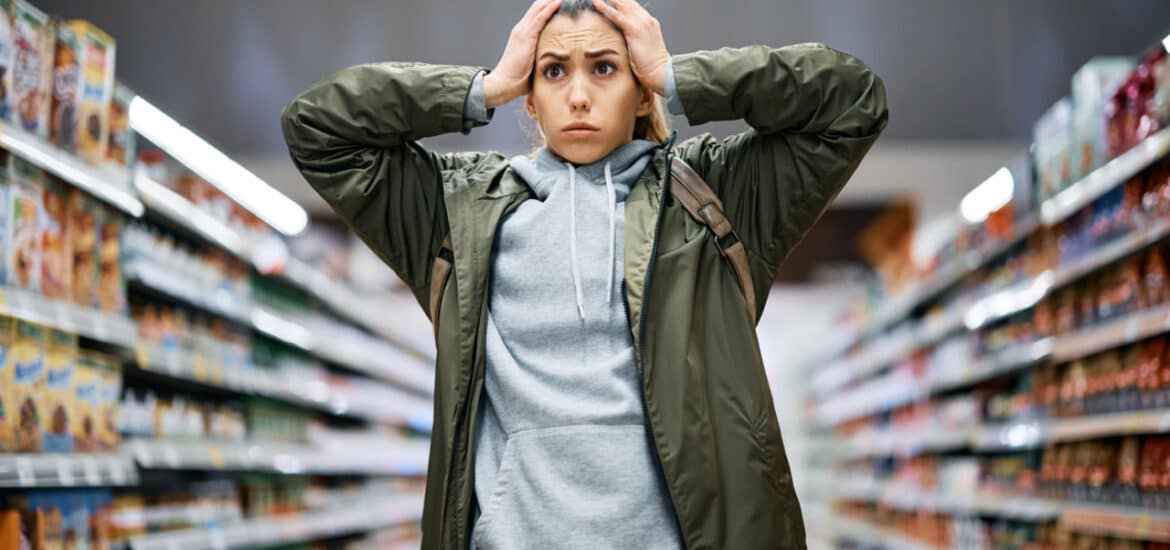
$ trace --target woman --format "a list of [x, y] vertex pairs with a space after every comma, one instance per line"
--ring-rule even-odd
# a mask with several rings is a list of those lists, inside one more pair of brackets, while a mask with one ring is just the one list
[[[670, 56], [657, 21], [633, 0], [537, 0], [514, 28], [495, 69], [387, 62], [346, 69], [294, 98], [283, 114], [283, 128], [292, 156], [305, 177], [365, 242], [405, 280], [425, 308], [433, 281], [442, 286], [436, 321], [437, 354], [434, 424], [423, 518], [423, 548], [804, 548], [803, 525], [758, 348], [753, 319], [736, 278], [702, 227], [669, 195], [669, 158], [676, 155], [695, 169], [718, 195], [748, 252], [757, 308], [761, 309], [778, 266], [845, 183], [884, 126], [887, 117], [883, 84], [861, 61], [822, 46], [754, 47]], [[506, 158], [498, 153], [431, 154], [415, 140], [487, 124], [495, 107], [522, 96], [546, 143], [531, 157]], [[705, 134], [672, 147], [659, 97], [693, 124], [742, 118], [752, 129], [721, 141]], [[455, 269], [448, 280], [431, 274], [449, 234]]]

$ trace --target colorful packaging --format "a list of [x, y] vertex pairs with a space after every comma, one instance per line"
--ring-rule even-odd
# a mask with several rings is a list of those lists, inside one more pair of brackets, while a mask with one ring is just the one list
[[72, 424], [73, 443], [75, 452], [87, 453], [96, 451], [98, 446], [97, 413], [99, 409], [99, 390], [102, 383], [100, 360], [94, 357], [87, 351], [80, 351], [74, 366], [75, 403]]
[[17, 0], [15, 7], [14, 26], [13, 98], [12, 107], [14, 114], [13, 120], [24, 130], [42, 137], [48, 137], [48, 122], [51, 100], [52, 58], [55, 33], [52, 19], [45, 13], [23, 0]]
[[115, 51], [115, 41], [106, 33], [92, 24], [82, 20], [74, 20], [67, 23], [80, 39], [81, 47], [80, 84], [77, 102], [78, 119], [76, 149], [78, 155], [96, 165], [105, 159], [110, 133], [110, 104], [114, 93]]
[[72, 298], [71, 288], [73, 255], [68, 233], [68, 223], [69, 219], [67, 215], [70, 187], [55, 177], [48, 175], [43, 191], [43, 211], [41, 237], [41, 292], [47, 297], [55, 299], [68, 300]]
[[98, 207], [97, 203], [82, 191], [74, 189], [70, 193], [68, 201], [67, 227], [69, 248], [72, 255], [72, 275], [71, 290], [73, 303], [87, 307], [97, 307], [98, 261], [97, 215]]
[[14, 155], [10, 155], [9, 223], [7, 285], [32, 290], [40, 290], [41, 257], [40, 222], [43, 198], [44, 172], [26, 161]]
[[57, 24], [56, 29], [56, 40], [54, 50], [49, 137], [51, 143], [69, 152], [74, 152], [78, 131], [78, 101], [81, 76], [81, 59], [84, 54], [81, 40], [75, 28], [67, 24]]
[[17, 410], [14, 391], [15, 383], [10, 351], [12, 343], [12, 336], [13, 324], [11, 319], [6, 317], [0, 317], [0, 453], [13, 451], [15, 447], [15, 434], [14, 430], [17, 423]]
[[43, 430], [42, 449], [48, 452], [73, 452], [73, 417], [76, 410], [76, 389], [74, 385], [74, 366], [78, 349], [78, 341], [76, 336], [59, 330], [50, 330], [46, 357], [46, 386], [44, 403], [46, 416], [43, 420]]
[[12, 348], [14, 376], [14, 397], [16, 412], [15, 438], [17, 452], [38, 452], [41, 448], [42, 423], [44, 419], [43, 401], [46, 379], [45, 357], [46, 337], [44, 327], [22, 321], [16, 321], [15, 338]]
[[103, 208], [101, 212], [101, 217], [99, 229], [99, 248], [98, 259], [99, 265], [98, 298], [100, 309], [110, 312], [119, 313], [127, 313], [127, 303], [125, 285], [121, 262], [121, 239], [124, 223], [121, 215], [111, 209]]
[[116, 357], [95, 353], [90, 353], [98, 367], [100, 381], [98, 389], [97, 414], [98, 422], [97, 430], [98, 436], [98, 449], [107, 452], [116, 451], [120, 443], [120, 436], [117, 423], [118, 412], [122, 386], [121, 364]]
[[133, 92], [121, 85], [116, 85], [109, 109], [109, 137], [105, 155], [107, 164], [116, 167], [125, 168], [133, 164], [135, 153], [134, 133], [129, 128], [129, 103], [134, 96]]
[[1045, 112], [1033, 127], [1033, 152], [1037, 175], [1038, 191], [1038, 199], [1043, 200], [1062, 190], [1070, 181], [1072, 172], [1070, 149], [1072, 138], [1072, 100], [1066, 97], [1060, 100]]
[[1097, 57], [1090, 60], [1075, 73], [1072, 80], [1072, 108], [1073, 146], [1070, 178], [1075, 181], [1084, 177], [1107, 160], [1105, 105], [1135, 66], [1134, 59], [1126, 57]]
[[12, 103], [13, 77], [13, 65], [15, 57], [14, 30], [14, 6], [11, 0], [0, 0], [0, 121], [6, 122], [10, 120]]
[[11, 158], [7, 151], [0, 150], [0, 285], [8, 283], [8, 261], [10, 256], [12, 231], [10, 224], [12, 218], [10, 210], [11, 185], [10, 181], [11, 167], [10, 169]]

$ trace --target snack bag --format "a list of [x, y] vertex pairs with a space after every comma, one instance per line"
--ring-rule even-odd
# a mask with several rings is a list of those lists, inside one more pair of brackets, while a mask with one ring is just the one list
[[12, 105], [14, 122], [24, 130], [42, 137], [48, 137], [48, 122], [51, 99], [52, 57], [55, 36], [53, 21], [48, 15], [25, 1], [17, 0], [15, 7], [14, 26], [13, 98]]
[[67, 238], [69, 250], [72, 255], [71, 290], [73, 303], [87, 307], [97, 307], [98, 261], [97, 214], [98, 208], [97, 203], [82, 191], [75, 189], [69, 193], [67, 212]]
[[41, 292], [48, 298], [67, 300], [72, 297], [71, 288], [73, 255], [68, 237], [68, 226], [67, 205], [69, 197], [70, 187], [53, 176], [48, 176], [43, 191], [43, 211], [41, 237]]
[[40, 290], [41, 252], [40, 223], [43, 195], [44, 173], [38, 168], [18, 157], [10, 155], [9, 224], [7, 259], [8, 267], [6, 285], [33, 290]]
[[74, 365], [78, 348], [77, 336], [58, 330], [50, 330], [46, 357], [46, 365], [45, 416], [42, 420], [43, 434], [42, 449], [48, 452], [73, 452], [73, 422], [72, 418], [76, 409], [74, 379]]
[[12, 350], [13, 355], [15, 415], [16, 424], [15, 429], [16, 451], [21, 452], [39, 452], [41, 448], [42, 423], [44, 419], [44, 391], [46, 380], [45, 355], [45, 329], [39, 325], [17, 320], [15, 332], [16, 336]]

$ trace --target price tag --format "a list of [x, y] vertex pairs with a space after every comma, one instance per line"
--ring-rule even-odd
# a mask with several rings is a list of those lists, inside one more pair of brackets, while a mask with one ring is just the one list
[[163, 458], [165, 462], [173, 468], [178, 468], [182, 462], [179, 454], [172, 444], [163, 444]]
[[1133, 317], [1128, 320], [1126, 327], [1125, 340], [1127, 343], [1135, 340], [1138, 334], [1139, 322], [1139, 318]]
[[114, 485], [124, 485], [127, 481], [126, 474], [123, 469], [123, 463], [116, 458], [110, 458], [108, 465], [111, 480]]
[[70, 461], [64, 458], [55, 458], [55, 464], [59, 481], [62, 486], [72, 486], [76, 484], [76, 480], [71, 465]]
[[15, 464], [19, 485], [23, 487], [30, 487], [36, 485], [36, 481], [35, 472], [31, 460], [26, 457], [16, 457]]
[[225, 461], [224, 454], [221, 449], [216, 446], [211, 446], [209, 449], [209, 455], [210, 463], [214, 468], [221, 469], [225, 468]]
[[1150, 530], [1152, 522], [1152, 518], [1150, 514], [1146, 513], [1142, 513], [1138, 518], [1135, 526], [1136, 534], [1142, 536], [1151, 534]]
[[87, 484], [93, 486], [101, 485], [101, 477], [98, 462], [92, 457], [82, 457], [81, 462], [84, 475]]
[[151, 368], [150, 359], [150, 353], [145, 343], [139, 342], [135, 348], [135, 360], [140, 369], [148, 370]]

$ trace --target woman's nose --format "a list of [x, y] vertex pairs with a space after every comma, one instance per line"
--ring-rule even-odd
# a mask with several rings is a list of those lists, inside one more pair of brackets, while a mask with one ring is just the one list
[[585, 83], [578, 79], [573, 79], [570, 88], [569, 99], [571, 111], [588, 111], [590, 107], [590, 101], [588, 92], [587, 92]]

